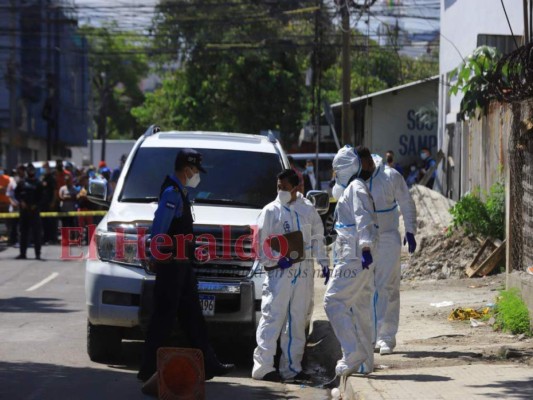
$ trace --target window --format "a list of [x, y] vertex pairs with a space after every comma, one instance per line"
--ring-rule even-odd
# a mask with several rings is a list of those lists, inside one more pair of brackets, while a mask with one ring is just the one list
[[[189, 198], [199, 204], [209, 204], [241, 206], [255, 208], [261, 208], [276, 198], [277, 192], [277, 175], [282, 169], [281, 159], [277, 154], [256, 152], [213, 149], [200, 149], [203, 159], [202, 164], [208, 173], [201, 173], [201, 181], [197, 188], [187, 188]], [[178, 148], [144, 148], [140, 147], [127, 174], [119, 201], [127, 202], [147, 202], [156, 201], [166, 174], [171, 174], [174, 169], [174, 162]]]
[[512, 35], [495, 35], [479, 34], [477, 40], [477, 47], [484, 45], [497, 48], [498, 52], [504, 55], [516, 50], [516, 46], [515, 41], [520, 45], [522, 38], [521, 36], [514, 36], [514, 40]]

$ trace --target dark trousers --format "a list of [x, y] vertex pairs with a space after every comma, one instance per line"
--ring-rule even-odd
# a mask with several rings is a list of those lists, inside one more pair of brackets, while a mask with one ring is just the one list
[[171, 335], [176, 316], [178, 317], [179, 324], [185, 333], [191, 346], [199, 349], [203, 352], [205, 368], [207, 372], [210, 366], [215, 366], [218, 361], [209, 343], [206, 325], [201, 309], [197, 287], [197, 280], [192, 265], [184, 263], [157, 264], [157, 272], [154, 290], [154, 308], [148, 328], [140, 371], [141, 374], [153, 374], [156, 370], [157, 349], [163, 345]]
[[19, 218], [10, 218], [8, 221], [9, 231], [9, 235], [8, 244], [11, 245], [18, 243], [19, 229]]
[[20, 255], [26, 255], [28, 244], [29, 233], [31, 229], [32, 234], [34, 247], [36, 256], [40, 256], [41, 250], [41, 218], [38, 211], [26, 211], [22, 210], [20, 214], [19, 224], [20, 224]]

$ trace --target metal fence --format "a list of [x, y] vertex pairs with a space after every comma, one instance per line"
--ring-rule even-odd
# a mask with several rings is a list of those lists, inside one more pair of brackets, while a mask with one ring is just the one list
[[[509, 177], [506, 183], [509, 197], [508, 222], [508, 244], [511, 256], [512, 269], [523, 269], [533, 265], [533, 99], [515, 103], [492, 103], [486, 116], [478, 120], [474, 119], [447, 126], [448, 139], [448, 162], [444, 165], [445, 173], [443, 177], [447, 181], [445, 187], [449, 196], [457, 199], [470, 192], [479, 191], [482, 197], [488, 192], [493, 184], [506, 181], [505, 176]], [[449, 163], [449, 158], [453, 159], [454, 167]]]

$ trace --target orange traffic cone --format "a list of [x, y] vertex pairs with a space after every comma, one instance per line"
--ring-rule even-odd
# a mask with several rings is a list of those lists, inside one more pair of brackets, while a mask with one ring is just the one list
[[158, 393], [159, 399], [166, 400], [205, 400], [205, 377], [203, 355], [200, 349], [180, 348], [159, 348], [157, 353], [158, 387]]

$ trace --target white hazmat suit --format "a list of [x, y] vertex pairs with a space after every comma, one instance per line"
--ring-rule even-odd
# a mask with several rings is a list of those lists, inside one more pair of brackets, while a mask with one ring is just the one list
[[279, 336], [282, 353], [280, 361], [280, 375], [285, 380], [292, 378], [302, 371], [301, 363], [306, 342], [305, 331], [307, 317], [313, 294], [309, 292], [314, 278], [314, 264], [312, 256], [316, 257], [321, 265], [329, 265], [329, 261], [324, 243], [323, 226], [320, 216], [310, 202], [298, 192], [296, 201], [285, 205], [278, 198], [264, 208], [258, 218], [258, 253], [260, 263], [265, 267], [274, 267], [278, 261], [269, 256], [268, 251], [262, 251], [266, 239], [272, 235], [279, 235], [298, 230], [302, 231], [306, 255], [305, 260], [286, 269], [277, 269], [267, 272], [263, 285], [261, 317], [256, 335], [257, 345], [253, 355], [254, 363], [252, 371], [252, 379], [262, 379], [267, 374], [274, 371], [274, 358], [277, 348], [277, 341]]
[[340, 193], [338, 187], [346, 187], [338, 201], [336, 209], [336, 227], [337, 237], [334, 247], [334, 260], [335, 266], [325, 295], [324, 304], [326, 313], [342, 349], [343, 358], [336, 363], [336, 375], [347, 375], [353, 372], [370, 373], [373, 368], [373, 359], [371, 305], [373, 290], [373, 265], [363, 270], [361, 258], [363, 248], [367, 247], [371, 249], [375, 246], [378, 235], [372, 198], [363, 180], [356, 179], [349, 183], [351, 177], [360, 173], [361, 163], [353, 148], [346, 146], [337, 153], [333, 162], [337, 183], [335, 193]]
[[399, 209], [403, 215], [405, 231], [416, 235], [416, 207], [403, 177], [394, 169], [382, 163], [381, 157], [373, 155], [376, 168], [371, 178], [367, 181], [367, 185], [372, 195], [374, 201], [379, 228], [379, 242], [375, 256], [374, 280], [375, 290], [373, 299], [374, 319], [374, 342], [382, 354], [389, 354], [396, 345], [396, 335], [398, 330], [400, 306], [400, 280], [401, 276], [400, 263], [401, 241], [399, 230]]

